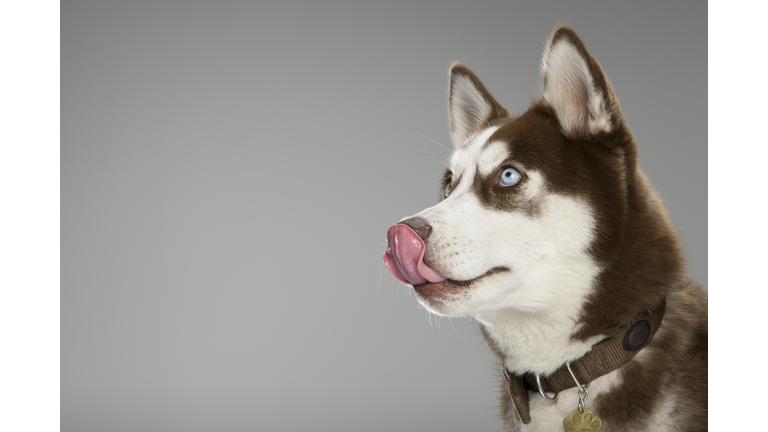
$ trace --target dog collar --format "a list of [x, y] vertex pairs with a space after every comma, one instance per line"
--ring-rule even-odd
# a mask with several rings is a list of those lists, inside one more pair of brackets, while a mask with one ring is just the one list
[[[641, 314], [620, 330], [613, 336], [593, 345], [590, 351], [582, 357], [570, 363], [570, 367], [580, 383], [588, 383], [619, 368], [627, 362], [649, 343], [661, 324], [665, 311], [666, 299], [663, 299], [652, 311]], [[544, 377], [529, 372], [519, 376], [512, 374], [502, 365], [502, 372], [507, 383], [507, 390], [512, 402], [513, 407], [524, 424], [529, 424], [531, 420], [529, 406], [528, 389], [540, 392], [559, 392], [577, 386], [568, 369], [564, 364], [552, 374]]]

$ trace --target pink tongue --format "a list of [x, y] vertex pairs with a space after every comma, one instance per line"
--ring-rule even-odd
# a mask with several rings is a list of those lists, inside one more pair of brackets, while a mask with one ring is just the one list
[[409, 227], [405, 225], [399, 224], [390, 227], [387, 233], [388, 248], [383, 257], [384, 263], [396, 278], [406, 284], [419, 285], [429, 282], [439, 282], [446, 279], [427, 266], [423, 261], [425, 245], [422, 239]]

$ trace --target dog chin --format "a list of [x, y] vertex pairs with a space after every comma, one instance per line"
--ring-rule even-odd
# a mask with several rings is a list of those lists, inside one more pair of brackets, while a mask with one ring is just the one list
[[420, 304], [430, 312], [437, 315], [457, 317], [475, 314], [486, 310], [472, 299], [481, 292], [495, 291], [499, 286], [499, 279], [504, 277], [498, 274], [509, 270], [505, 268], [494, 268], [481, 277], [468, 281], [458, 281], [449, 279], [433, 283], [428, 282], [423, 284], [413, 286]]
[[467, 300], [468, 293], [465, 291], [462, 296], [460, 292], [470, 287], [469, 285], [461, 286], [456, 286], [449, 280], [435, 283], [428, 283], [412, 286], [415, 292], [418, 300], [421, 305], [430, 312], [442, 316], [462, 316], [467, 314], [458, 313], [458, 309], [463, 309], [459, 305]]
[[466, 309], [463, 305], [461, 299], [450, 299], [431, 297], [423, 295], [414, 287], [418, 301], [424, 309], [431, 313], [439, 316], [454, 317], [461, 317], [471, 315], [471, 313], [465, 311]]

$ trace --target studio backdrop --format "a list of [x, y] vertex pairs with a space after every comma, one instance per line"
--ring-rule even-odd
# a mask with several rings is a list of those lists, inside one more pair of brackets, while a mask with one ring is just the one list
[[447, 69], [454, 60], [468, 65], [513, 116], [524, 112], [540, 91], [539, 65], [545, 41], [558, 23], [573, 27], [608, 74], [640, 149], [640, 164], [662, 196], [686, 248], [690, 277], [707, 287], [707, 8], [704, 2], [320, 1], [68, 1], [61, 3], [61, 421], [63, 432], [130, 431], [498, 431], [499, 367], [471, 319], [436, 317], [418, 306], [411, 289], [397, 281], [382, 265], [387, 227], [437, 202], [441, 178], [451, 147], [447, 122]]

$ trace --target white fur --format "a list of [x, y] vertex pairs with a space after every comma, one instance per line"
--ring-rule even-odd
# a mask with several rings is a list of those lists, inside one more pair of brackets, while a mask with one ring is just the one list
[[[529, 405], [532, 422], [527, 425], [521, 424], [521, 430], [527, 432], [547, 432], [563, 430], [563, 421], [578, 405], [578, 392], [575, 387], [558, 393], [557, 398], [555, 403], [551, 403], [543, 399], [538, 393], [534, 393], [529, 400]], [[593, 381], [588, 387], [589, 395], [586, 402], [586, 408], [591, 408], [591, 403], [597, 395], [608, 392], [621, 384], [621, 380], [618, 375], [618, 371], [614, 371]]]
[[597, 90], [587, 64], [575, 47], [565, 40], [560, 40], [544, 54], [543, 65], [543, 73], [546, 77], [546, 86], [543, 97], [553, 108], [566, 134], [570, 136], [582, 136], [588, 133], [609, 132], [613, 130], [610, 114], [605, 105], [605, 96], [602, 92]]
[[489, 127], [478, 133], [469, 137], [466, 144], [461, 147], [456, 149], [452, 155], [450, 163], [450, 168], [455, 178], [470, 179], [467, 181], [463, 181], [458, 184], [453, 185], [453, 191], [452, 196], [456, 195], [464, 191], [469, 190], [477, 167], [477, 153], [482, 151], [483, 147], [487, 142], [490, 137], [499, 127]]
[[461, 147], [466, 145], [471, 139], [472, 132], [489, 117], [492, 109], [491, 105], [487, 102], [470, 78], [462, 74], [455, 74], [452, 80], [451, 87], [451, 99], [450, 104], [451, 110], [449, 114], [452, 128], [452, 139], [456, 148]]
[[[676, 407], [683, 403], [686, 396], [674, 391], [673, 393], [661, 393], [660, 399], [655, 402], [653, 413], [647, 424], [646, 430], [657, 432], [673, 432], [679, 430], [679, 424], [675, 421], [676, 417], [675, 415]], [[705, 412], [701, 415], [707, 415]]]
[[544, 192], [544, 179], [542, 175], [536, 171], [530, 170], [525, 170], [526, 174], [528, 178], [524, 185], [520, 186], [523, 188], [523, 192], [528, 199], [532, 199], [537, 196], [538, 196]]
[[508, 149], [506, 143], [499, 141], [489, 143], [483, 148], [477, 162], [478, 169], [481, 175], [485, 176], [498, 169], [503, 162], [509, 157]]
[[571, 361], [580, 357], [603, 337], [598, 337], [582, 342], [572, 341], [570, 336], [577, 327], [578, 313], [592, 290], [593, 278], [599, 273], [599, 268], [585, 251], [593, 236], [594, 221], [586, 205], [572, 198], [552, 194], [544, 198], [541, 206], [542, 214], [534, 216], [516, 215], [517, 221], [500, 236], [502, 242], [511, 241], [506, 247], [511, 253], [509, 259], [511, 272], [498, 274], [495, 291], [504, 298], [490, 300], [494, 306], [475, 314], [475, 318], [483, 324], [490, 335], [506, 355], [508, 369], [517, 373], [532, 371], [544, 374], [552, 373], [566, 361]]

